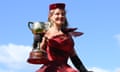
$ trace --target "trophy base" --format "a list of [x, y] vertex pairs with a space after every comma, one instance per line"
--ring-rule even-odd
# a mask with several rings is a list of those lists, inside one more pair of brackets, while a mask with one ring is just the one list
[[27, 61], [28, 63], [33, 64], [47, 64], [48, 62], [48, 60], [47, 59], [39, 58], [29, 58]]
[[35, 51], [31, 51], [30, 53], [30, 56], [27, 61], [28, 63], [33, 64], [47, 64], [49, 62], [47, 56], [48, 55], [44, 52], [39, 50]]

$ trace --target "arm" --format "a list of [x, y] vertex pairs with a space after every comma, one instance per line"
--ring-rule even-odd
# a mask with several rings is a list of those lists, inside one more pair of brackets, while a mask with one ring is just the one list
[[[81, 72], [94, 72], [92, 71], [88, 71], [80, 59], [77, 55], [73, 47], [73, 50], [72, 50], [70, 58], [74, 66]], [[79, 36], [84, 34], [81, 32], [72, 32], [73, 37], [74, 36]], [[71, 38], [73, 41], [72, 37]], [[73, 42], [74, 44], [74, 41]]]
[[88, 71], [83, 64], [79, 57], [78, 57], [76, 52], [74, 48], [74, 41], [71, 36], [71, 40], [73, 41], [73, 50], [72, 48], [70, 58], [74, 66], [81, 72], [88, 72]]
[[76, 55], [71, 56], [70, 58], [75, 67], [81, 72], [88, 72], [88, 71], [83, 64], [79, 57], [75, 54]]

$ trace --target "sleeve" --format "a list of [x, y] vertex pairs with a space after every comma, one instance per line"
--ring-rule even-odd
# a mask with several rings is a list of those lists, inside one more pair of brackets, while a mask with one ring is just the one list
[[80, 59], [77, 55], [73, 55], [75, 56], [71, 56], [70, 58], [74, 66], [81, 72], [88, 72], [88, 71], [85, 67]]

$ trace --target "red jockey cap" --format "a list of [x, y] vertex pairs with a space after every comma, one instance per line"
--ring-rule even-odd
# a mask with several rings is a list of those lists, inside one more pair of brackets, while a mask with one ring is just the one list
[[63, 9], [65, 9], [65, 4], [63, 3], [53, 3], [55, 4], [50, 4], [49, 9], [50, 10], [58, 8]]

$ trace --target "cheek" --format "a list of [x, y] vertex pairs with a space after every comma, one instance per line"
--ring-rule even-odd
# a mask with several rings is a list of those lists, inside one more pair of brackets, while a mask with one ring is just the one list
[[51, 19], [52, 21], [56, 21], [58, 18], [56, 16], [52, 16]]

